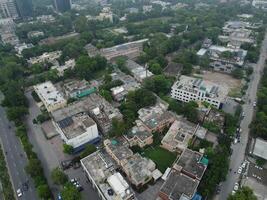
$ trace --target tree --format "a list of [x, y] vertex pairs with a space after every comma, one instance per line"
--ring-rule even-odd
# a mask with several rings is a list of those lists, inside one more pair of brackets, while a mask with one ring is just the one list
[[53, 169], [51, 173], [51, 177], [54, 183], [58, 185], [64, 185], [68, 180], [68, 178], [66, 174], [60, 169], [58, 168], [54, 168], [56, 169]]
[[232, 72], [232, 76], [235, 78], [239, 79], [243, 78], [243, 70], [239, 68], [235, 68]]
[[81, 153], [80, 158], [83, 158], [95, 152], [97, 149], [95, 146], [96, 145], [91, 144], [87, 144], [83, 152]]
[[146, 79], [144, 82], [144, 86], [147, 90], [152, 91], [159, 95], [161, 94], [165, 94], [169, 93], [170, 90], [173, 83], [173, 80], [163, 75], [157, 75]]
[[67, 183], [64, 187], [62, 191], [61, 192], [62, 199], [67, 200], [81, 200], [81, 194], [73, 184], [69, 183]]
[[198, 105], [196, 102], [192, 101], [189, 102], [184, 105], [184, 115], [188, 120], [196, 123], [198, 120], [198, 115], [197, 111]]
[[226, 199], [228, 200], [257, 200], [257, 198], [253, 193], [252, 189], [251, 189], [248, 187], [243, 187], [239, 189], [236, 193], [232, 195], [232, 194]]
[[36, 177], [44, 175], [43, 174], [43, 170], [41, 164], [41, 162], [39, 160], [34, 158], [35, 159], [29, 159], [29, 161], [26, 167], [25, 168], [26, 172], [32, 176], [32, 177]]
[[72, 154], [74, 150], [73, 146], [67, 144], [63, 144], [63, 152], [67, 154]]
[[110, 136], [121, 136], [126, 133], [126, 127], [124, 122], [114, 118], [113, 120], [112, 118], [112, 128], [110, 132]]
[[37, 190], [38, 196], [42, 199], [49, 199], [51, 196], [49, 186], [46, 184], [41, 184], [43, 185], [39, 185], [37, 188]]
[[161, 74], [163, 70], [162, 70], [161, 66], [157, 63], [154, 63], [149, 66], [149, 70], [154, 74]]

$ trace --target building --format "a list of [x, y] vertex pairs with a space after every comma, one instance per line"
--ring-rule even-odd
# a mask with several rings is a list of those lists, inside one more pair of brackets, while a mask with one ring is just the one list
[[114, 159], [119, 166], [122, 166], [126, 164], [128, 159], [132, 156], [133, 156], [133, 153], [129, 147], [128, 143], [127, 142], [124, 138], [121, 138], [117, 139], [110, 139], [112, 140], [107, 139], [104, 141], [104, 145], [106, 150], [110, 156]]
[[18, 13], [15, 0], [0, 0], [0, 18], [12, 18], [14, 19], [18, 17], [19, 16]]
[[259, 9], [267, 9], [267, 1], [265, 0], [253, 0], [252, 2], [252, 6]]
[[85, 80], [70, 80], [72, 81], [65, 82], [63, 86], [64, 91], [65, 95], [69, 98], [81, 98], [89, 95], [95, 92], [96, 92], [96, 87], [92, 86], [90, 83]]
[[100, 138], [99, 137], [97, 126], [95, 122], [90, 118], [88, 114], [84, 113], [79, 113], [72, 116], [67, 116], [62, 120], [55, 123], [54, 124], [57, 130], [60, 134], [61, 135], [61, 139], [67, 144], [72, 146], [75, 150], [76, 151], [83, 149], [86, 144], [98, 142]]
[[43, 103], [48, 112], [51, 112], [64, 107], [65, 105], [66, 107], [67, 102], [60, 93], [50, 81], [48, 81], [34, 86], [34, 89], [37, 94]]
[[90, 44], [88, 44], [83, 48], [85, 48], [87, 52], [89, 57], [94, 57], [99, 54], [100, 54], [99, 50], [93, 45], [89, 43]]
[[27, 35], [28, 38], [34, 38], [43, 37], [44, 36], [44, 32], [40, 31], [30, 31]]
[[208, 163], [208, 159], [202, 156], [204, 155], [200, 153], [186, 148], [180, 156], [179, 158], [174, 165], [173, 168], [192, 178], [193, 179], [201, 180], [206, 170]]
[[167, 106], [165, 102], [158, 102], [155, 106], [147, 107], [140, 109], [138, 112], [139, 119], [140, 119], [149, 132], [159, 132], [163, 131], [163, 129], [171, 125], [175, 120], [175, 118], [173, 114], [168, 111], [167, 112], [168, 104]]
[[228, 88], [226, 87], [220, 86], [212, 82], [200, 79], [182, 75], [177, 82], [176, 81], [172, 87], [171, 93], [171, 97], [180, 101], [184, 102], [197, 101], [202, 102], [206, 102], [213, 106], [217, 108], [221, 108], [226, 99], [228, 92]]
[[65, 12], [70, 10], [71, 8], [71, 0], [54, 0], [54, 7], [57, 12]]
[[16, 45], [15, 48], [15, 49], [19, 56], [20, 55], [21, 55], [23, 50], [26, 49], [28, 49], [34, 47], [34, 45], [30, 43], [31, 44], [22, 43], [20, 43]]
[[76, 63], [74, 59], [71, 59], [67, 61], [63, 64], [65, 65], [55, 65], [50, 68], [55, 69], [56, 69], [58, 73], [57, 72], [58, 76], [62, 77], [60, 76], [64, 76], [65, 71], [69, 69], [73, 69], [74, 68]]
[[25, 18], [33, 17], [33, 5], [32, 0], [16, 0], [16, 4], [19, 16], [19, 17], [24, 18]]
[[166, 149], [172, 152], [181, 152], [185, 150], [183, 149], [186, 149], [191, 138], [193, 137], [197, 130], [199, 126], [184, 119], [176, 119], [171, 126], [168, 131], [163, 138], [161, 142], [162, 145], [161, 146]]
[[82, 167], [85, 172], [88, 179], [92, 185], [95, 190], [97, 191], [99, 196], [101, 200], [129, 200], [134, 199], [134, 195], [133, 191], [125, 180], [120, 173], [115, 171], [116, 167], [111, 158], [103, 151], [98, 151], [82, 159], [81, 162]]
[[40, 45], [51, 45], [63, 40], [68, 40], [76, 38], [80, 36], [80, 34], [75, 32], [70, 32], [72, 33], [63, 34], [65, 35], [55, 37], [51, 37], [43, 39], [37, 43]]
[[267, 160], [267, 141], [264, 140], [259, 138], [256, 138], [253, 144], [253, 148], [252, 146], [253, 149], [251, 153], [256, 156], [263, 159]]
[[220, 112], [214, 109], [210, 109], [205, 116], [204, 121], [204, 123], [212, 123], [219, 127], [219, 128], [223, 128], [224, 127], [225, 119], [225, 114], [222, 112]]
[[153, 134], [147, 130], [147, 129], [140, 120], [136, 120], [136, 124], [129, 132], [124, 135], [125, 140], [126, 139], [130, 146], [136, 146], [136, 145], [142, 148], [153, 143]]
[[180, 172], [176, 170], [172, 169], [168, 175], [167, 179], [164, 183], [160, 189], [159, 194], [159, 198], [162, 200], [191, 200], [194, 196], [197, 190], [198, 184], [199, 186], [199, 181], [195, 179], [193, 179]]
[[16, 37], [15, 28], [15, 24], [12, 18], [6, 18], [4, 19], [0, 19], [0, 31], [1, 39], [4, 44], [10, 44], [14, 46], [18, 45], [19, 44], [19, 40], [17, 36]]
[[131, 72], [134, 77], [138, 82], [142, 82], [145, 78], [151, 77], [153, 74], [153, 73], [149, 71], [149, 70], [142, 66], [132, 60], [127, 60], [126, 62], [126, 66]]
[[76, 101], [61, 109], [51, 113], [53, 118], [55, 121], [59, 121], [65, 118], [66, 114], [70, 116], [81, 112], [87, 112], [92, 119], [96, 122], [98, 126], [98, 130], [103, 134], [104, 134], [108, 133], [111, 129], [112, 125], [112, 119], [116, 119], [120, 120], [122, 119], [122, 115], [117, 108], [115, 108], [108, 102], [102, 97], [94, 93], [93, 93], [82, 99], [80, 101]]
[[112, 95], [114, 100], [118, 101], [119, 102], [123, 100], [128, 93], [128, 92], [133, 91], [139, 88], [140, 88], [140, 84], [136, 82], [136, 81], [132, 76], [124, 74], [124, 73], [118, 70], [117, 71], [111, 74], [112, 80], [114, 81], [118, 80], [122, 82], [123, 84], [119, 86], [112, 88], [111, 89]]
[[143, 39], [141, 40], [135, 41], [122, 44], [108, 48], [106, 48], [100, 49], [100, 54], [108, 60], [110, 60], [116, 58], [120, 56], [125, 56], [131, 59], [138, 57], [143, 50], [143, 43], [149, 40], [147, 39]]
[[28, 62], [30, 64], [34, 64], [47, 62], [58, 65], [57, 59], [62, 55], [62, 52], [60, 51], [55, 51], [53, 52], [46, 52], [39, 56], [35, 57], [29, 59]]
[[51, 23], [55, 22], [55, 17], [52, 15], [41, 15], [36, 17], [37, 21], [37, 22], [46, 23]]
[[140, 188], [152, 180], [153, 176], [153, 172], [156, 170], [156, 166], [154, 162], [151, 160], [147, 158], [143, 157], [138, 153], [137, 153], [128, 158], [126, 163], [122, 166], [123, 170], [126, 174], [131, 183], [137, 188]]

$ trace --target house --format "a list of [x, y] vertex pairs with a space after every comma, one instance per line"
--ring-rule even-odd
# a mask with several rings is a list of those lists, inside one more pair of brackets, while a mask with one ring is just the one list
[[129, 59], [126, 62], [126, 66], [131, 72], [134, 77], [138, 82], [142, 82], [145, 79], [149, 77], [153, 76], [153, 73], [151, 72], [146, 68], [140, 65], [134, 61]]

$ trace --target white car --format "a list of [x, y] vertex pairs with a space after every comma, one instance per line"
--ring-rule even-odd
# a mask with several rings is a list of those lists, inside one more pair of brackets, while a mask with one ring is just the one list
[[239, 167], [238, 171], [236, 172], [239, 174], [243, 173], [242, 172], [242, 167]]
[[236, 137], [234, 140], [234, 144], [235, 144], [239, 141], [238, 140]]
[[246, 166], [246, 162], [243, 162], [242, 167], [243, 168], [247, 167]]
[[233, 190], [232, 192], [232, 196], [233, 195], [237, 192]]
[[253, 107], [256, 107], [256, 101], [253, 102]]
[[18, 189], [17, 192], [17, 196], [20, 197], [22, 196], [22, 192], [21, 189]]
[[234, 191], [237, 191], [239, 188], [239, 184], [237, 183], [235, 183], [234, 187]]

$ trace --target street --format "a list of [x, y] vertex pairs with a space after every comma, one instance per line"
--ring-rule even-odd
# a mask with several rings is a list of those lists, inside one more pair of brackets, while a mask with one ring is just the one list
[[226, 181], [222, 183], [221, 191], [220, 194], [215, 197], [216, 200], [226, 200], [228, 196], [232, 191], [235, 183], [239, 181], [239, 175], [240, 174], [236, 173], [239, 167], [245, 159], [245, 153], [248, 140], [249, 132], [249, 126], [253, 118], [254, 113], [253, 102], [256, 101], [256, 97], [258, 85], [262, 74], [263, 69], [265, 65], [266, 56], [267, 40], [267, 35], [266, 33], [262, 46], [260, 57], [252, 75], [251, 81], [249, 82], [249, 86], [246, 94], [244, 98], [246, 100], [244, 105], [242, 106], [245, 114], [244, 118], [241, 121], [240, 126], [242, 130], [241, 136], [240, 143], [234, 144], [232, 146], [233, 151], [231, 156], [230, 165], [231, 172], [228, 173]]
[[37, 196], [34, 185], [32, 181], [28, 175], [26, 173], [24, 169], [28, 161], [25, 154], [21, 144], [19, 140], [15, 134], [15, 129], [14, 125], [10, 123], [6, 117], [5, 111], [3, 107], [0, 107], [0, 131], [1, 129], [0, 136], [1, 143], [3, 146], [3, 151], [6, 152], [7, 165], [10, 173], [12, 183], [15, 188], [14, 195], [16, 195], [16, 190], [19, 188], [23, 189], [22, 188], [22, 184], [28, 181], [29, 179], [29, 187], [28, 191], [23, 192], [23, 196], [19, 198], [22, 200], [34, 200], [38, 199]]

